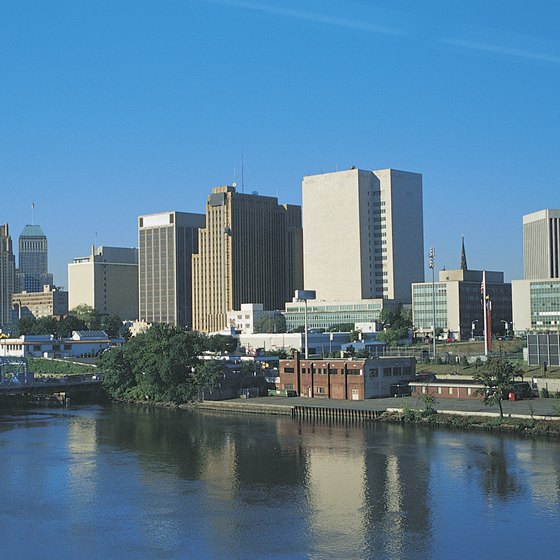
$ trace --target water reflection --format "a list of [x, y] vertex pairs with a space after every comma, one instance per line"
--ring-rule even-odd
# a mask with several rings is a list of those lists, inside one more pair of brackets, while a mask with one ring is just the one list
[[475, 557], [506, 552], [530, 552], [530, 543], [505, 544], [496, 535], [505, 534], [522, 518], [523, 532], [530, 531], [534, 539], [547, 535], [539, 547], [542, 559], [560, 545], [559, 538], [545, 531], [560, 521], [560, 451], [557, 443], [474, 433], [451, 432], [391, 425], [347, 425], [282, 418], [216, 414], [122, 406], [8, 418], [0, 430], [0, 458], [4, 473], [0, 480], [0, 515], [5, 520], [18, 511], [18, 526], [3, 546], [6, 553], [34, 552], [43, 557], [25, 537], [25, 530], [39, 531], [42, 546], [55, 545], [62, 556], [138, 558], [361, 558], [414, 559]]

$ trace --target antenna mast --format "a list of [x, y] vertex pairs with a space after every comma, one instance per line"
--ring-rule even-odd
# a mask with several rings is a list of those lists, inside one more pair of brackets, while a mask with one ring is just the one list
[[242, 193], [244, 193], [244, 153], [242, 149], [241, 160], [241, 183]]

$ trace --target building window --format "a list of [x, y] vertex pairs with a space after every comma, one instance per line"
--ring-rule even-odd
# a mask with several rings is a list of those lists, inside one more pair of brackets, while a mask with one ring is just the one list
[[454, 388], [450, 387], [448, 389], [448, 394], [451, 395], [453, 394], [453, 389]]
[[294, 373], [294, 368], [292, 367], [287, 367], [284, 369], [284, 373]]
[[392, 375], [392, 368], [383, 368], [383, 376], [387, 377]]
[[329, 368], [328, 373], [332, 375], [337, 374], [338, 372], [338, 370], [334, 368]]
[[287, 390], [294, 390], [294, 385], [290, 383], [286, 384], [284, 384], [284, 389]]
[[322, 395], [326, 394], [326, 390], [325, 387], [316, 387], [316, 394], [318, 394]]
[[471, 396], [472, 394], [472, 388], [468, 387], [467, 390], [467, 395]]
[[378, 368], [372, 368], [370, 371], [370, 377], [378, 377]]

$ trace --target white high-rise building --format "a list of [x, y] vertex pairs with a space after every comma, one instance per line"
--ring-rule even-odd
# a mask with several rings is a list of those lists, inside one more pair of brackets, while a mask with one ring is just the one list
[[302, 186], [304, 254], [304, 275], [305, 287], [316, 291], [317, 299], [330, 301], [372, 299], [394, 299], [406, 303], [411, 301], [411, 283], [424, 281], [423, 203], [422, 198], [422, 178], [420, 174], [389, 169], [375, 171], [351, 170], [315, 175], [304, 177]]
[[560, 210], [545, 209], [523, 216], [523, 239], [524, 261], [524, 277], [528, 280], [537, 279], [560, 278]]

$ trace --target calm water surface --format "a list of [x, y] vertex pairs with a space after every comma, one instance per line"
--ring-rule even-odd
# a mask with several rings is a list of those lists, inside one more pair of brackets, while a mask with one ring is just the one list
[[399, 426], [316, 423], [304, 420], [115, 406], [3, 414], [0, 419], [0, 558], [27, 559], [317, 559], [385, 559], [538, 558], [542, 560], [560, 558], [560, 445], [556, 442], [473, 433], [438, 431]]

